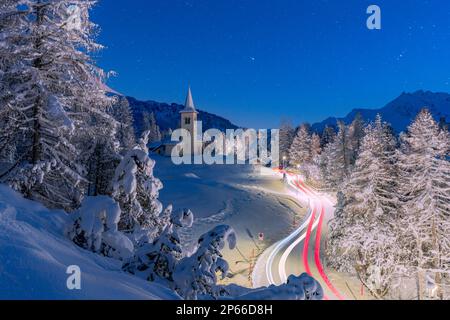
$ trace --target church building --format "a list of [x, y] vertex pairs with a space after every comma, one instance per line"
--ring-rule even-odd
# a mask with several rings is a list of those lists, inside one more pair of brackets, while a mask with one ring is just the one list
[[[191, 154], [196, 155], [201, 154], [203, 150], [202, 135], [202, 131], [201, 127], [198, 127], [197, 116], [198, 116], [198, 112], [195, 107], [190, 87], [189, 87], [184, 107], [180, 112], [180, 124], [179, 128], [185, 129], [190, 133], [191, 141]], [[149, 148], [151, 152], [170, 157], [173, 149], [178, 147], [179, 142], [175, 141], [171, 141], [171, 136], [166, 137], [160, 142], [153, 144]], [[190, 151], [185, 149], [184, 152], [188, 152]]]

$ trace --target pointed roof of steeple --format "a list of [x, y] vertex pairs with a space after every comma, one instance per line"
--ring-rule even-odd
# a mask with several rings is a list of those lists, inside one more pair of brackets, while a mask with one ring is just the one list
[[197, 112], [195, 108], [194, 102], [192, 96], [192, 94], [190, 86], [189, 86], [187, 95], [185, 103], [185, 108], [179, 112], [182, 113], [188, 113]]
[[193, 101], [192, 94], [190, 86], [189, 86], [187, 95], [185, 103], [185, 106], [186, 108], [195, 109], [194, 103]]

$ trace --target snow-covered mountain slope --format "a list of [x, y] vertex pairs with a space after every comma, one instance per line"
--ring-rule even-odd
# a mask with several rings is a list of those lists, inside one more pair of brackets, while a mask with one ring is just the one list
[[[153, 101], [140, 101], [132, 97], [127, 97], [133, 114], [136, 133], [139, 134], [142, 130], [144, 114], [153, 112], [155, 116], [157, 123], [161, 130], [166, 130], [170, 128], [173, 130], [179, 128], [180, 124], [180, 116], [179, 111], [185, 107], [178, 104], [173, 104], [161, 103]], [[203, 129], [207, 130], [211, 128], [215, 128], [220, 130], [231, 129], [236, 129], [237, 127], [228, 120], [219, 116], [197, 109], [199, 113], [198, 120], [203, 121]]]
[[382, 108], [378, 109], [353, 109], [348, 115], [343, 118], [337, 118], [331, 117], [323, 121], [312, 126], [313, 131], [321, 133], [326, 125], [335, 126], [338, 120], [342, 120], [347, 124], [351, 123], [357, 113], [360, 113], [366, 121], [370, 121], [374, 120], [376, 115], [380, 113], [384, 120], [391, 123], [397, 133], [404, 131], [407, 127], [414, 119], [420, 110], [425, 107], [429, 109], [435, 120], [439, 121], [444, 118], [448, 124], [450, 121], [450, 94], [446, 93], [438, 93], [427, 91], [417, 91], [413, 93], [404, 93], [394, 100]]
[[[68, 216], [64, 211], [49, 210], [38, 203], [24, 199], [5, 185], [0, 185], [0, 299], [174, 299], [179, 298], [169, 290], [120, 271], [121, 263], [117, 260], [102, 257], [94, 253], [79, 248], [64, 236], [64, 227], [67, 222]], [[69, 290], [66, 285], [68, 274], [66, 274], [67, 266], [76, 265], [81, 268], [81, 290]]]

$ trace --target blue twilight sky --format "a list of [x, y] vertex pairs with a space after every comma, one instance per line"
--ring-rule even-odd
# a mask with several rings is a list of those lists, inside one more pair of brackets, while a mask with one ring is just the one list
[[[258, 128], [276, 127], [282, 118], [291, 119], [294, 123], [319, 121], [329, 116], [342, 116], [355, 107], [381, 107], [404, 91], [426, 90], [450, 92], [450, 0], [444, 0], [170, 0], [131, 0], [127, 1], [101, 0], [92, 13], [92, 19], [102, 27], [98, 41], [107, 47], [98, 55], [97, 61], [104, 69], [117, 71], [118, 75], [108, 83], [119, 92], [140, 99], [182, 103], [190, 83], [197, 107], [223, 116], [240, 125]], [[366, 9], [371, 4], [378, 4], [382, 11], [382, 30], [368, 30], [366, 26]]]

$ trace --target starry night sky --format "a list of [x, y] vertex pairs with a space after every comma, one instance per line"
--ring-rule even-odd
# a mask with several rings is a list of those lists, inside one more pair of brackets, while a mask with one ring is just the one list
[[[102, 68], [115, 71], [119, 74], [108, 82], [110, 86], [120, 92], [140, 99], [182, 103], [190, 83], [197, 108], [224, 116], [239, 125], [257, 128], [277, 127], [282, 118], [291, 119], [294, 124], [305, 121], [316, 122], [330, 116], [342, 116], [355, 107], [381, 107], [404, 91], [426, 90], [450, 92], [450, 1], [446, 0], [276, 0], [134, 0], [124, 1], [100, 0], [92, 13], [92, 19], [102, 27], [98, 41], [108, 47], [95, 57]], [[366, 8], [372, 4], [380, 5], [382, 12], [382, 30], [368, 30], [366, 26]]]

